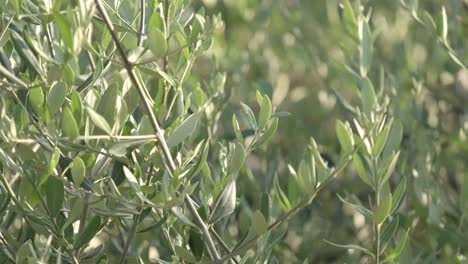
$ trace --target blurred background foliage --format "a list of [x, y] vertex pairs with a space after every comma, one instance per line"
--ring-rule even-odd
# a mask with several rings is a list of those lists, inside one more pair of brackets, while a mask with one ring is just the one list
[[[468, 72], [452, 60], [450, 54], [440, 41], [437, 30], [423, 26], [413, 17], [412, 4], [418, 1], [373, 1], [361, 1], [366, 12], [372, 12], [370, 23], [376, 32], [375, 41], [375, 59], [369, 77], [390, 95], [390, 112], [404, 124], [404, 138], [397, 173], [408, 180], [409, 186], [400, 214], [406, 226], [412, 226], [411, 238], [400, 263], [460, 263], [465, 262], [467, 229], [465, 215], [468, 150], [467, 138]], [[227, 87], [232, 90], [232, 102], [242, 101], [254, 104], [256, 87], [273, 94], [273, 104], [281, 111], [291, 112], [291, 116], [281, 119], [278, 132], [272, 145], [263, 153], [257, 153], [258, 160], [249, 161], [260, 163], [250, 176], [268, 185], [269, 168], [277, 166], [279, 174], [285, 182], [288, 175], [285, 163], [297, 164], [311, 135], [320, 143], [322, 151], [334, 159], [338, 159], [339, 145], [334, 134], [335, 119], [348, 120], [349, 116], [337, 99], [335, 90], [354, 104], [358, 104], [356, 80], [342, 65], [355, 66], [357, 43], [347, 32], [342, 20], [342, 3], [338, 0], [317, 1], [299, 0], [280, 1], [276, 0], [207, 0], [198, 2], [210, 12], [221, 13], [224, 23], [224, 31], [216, 35], [212, 51], [217, 57], [215, 63], [227, 72]], [[290, 224], [287, 237], [275, 251], [281, 263], [298, 261], [308, 257], [311, 263], [351, 263], [357, 261], [353, 255], [324, 243], [322, 240], [363, 242], [371, 238], [358, 213], [351, 211], [340, 203], [335, 194], [355, 194], [366, 204], [367, 198], [366, 188], [351, 168], [320, 194], [317, 201]], [[468, 2], [461, 0], [420, 1], [415, 12], [421, 17], [430, 16], [439, 24], [444, 6], [448, 19], [448, 38], [451, 46], [465, 66], [468, 62]], [[254, 188], [249, 183], [240, 191], [247, 192]]]

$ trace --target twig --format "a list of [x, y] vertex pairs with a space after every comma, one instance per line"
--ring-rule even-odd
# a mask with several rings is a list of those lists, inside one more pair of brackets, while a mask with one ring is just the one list
[[[129, 76], [130, 80], [137, 90], [145, 108], [149, 116], [149, 119], [154, 130], [166, 161], [168, 163], [170, 172], [175, 172], [176, 166], [164, 137], [164, 132], [161, 128], [153, 112], [152, 107], [146, 97], [146, 93], [141, 85], [138, 81], [136, 76], [132, 69], [133, 65], [129, 61], [126, 55], [126, 53], [117, 36], [111, 21], [102, 5], [100, 0], [94, 0], [98, 11], [101, 15], [116, 45], [118, 51], [122, 59], [125, 68]], [[185, 201], [190, 211], [194, 216], [198, 226], [203, 233], [209, 249], [213, 254], [213, 260], [217, 263], [219, 262], [220, 258], [219, 254], [215, 246], [208, 228], [194, 206], [192, 199], [191, 199], [188, 194], [185, 197]]]
[[140, 23], [138, 35], [137, 44], [140, 48], [141, 47], [143, 43], [143, 37], [145, 33], [145, 29], [146, 11], [146, 5], [145, 0], [140, 0]]

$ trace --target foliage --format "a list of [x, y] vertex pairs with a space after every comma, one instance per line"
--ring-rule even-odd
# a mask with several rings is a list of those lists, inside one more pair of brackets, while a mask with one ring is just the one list
[[163, 0], [139, 1], [89, 0], [73, 1], [6, 0], [0, 3], [2, 13], [0, 21], [0, 181], [0, 259], [2, 263], [407, 263], [466, 263], [468, 179], [466, 181], [468, 73], [467, 66], [468, 2], [460, 0], [432, 1], [338, 1]]

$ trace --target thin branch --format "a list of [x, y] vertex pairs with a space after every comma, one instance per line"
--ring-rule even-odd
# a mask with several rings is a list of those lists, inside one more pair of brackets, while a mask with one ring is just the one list
[[[133, 70], [133, 66], [128, 59], [125, 51], [118, 38], [112, 23], [107, 13], [103, 7], [100, 0], [94, 0], [98, 11], [101, 15], [116, 45], [118, 52], [119, 52], [130, 80], [137, 90], [145, 108], [149, 116], [149, 119], [154, 130], [166, 161], [169, 166], [170, 172], [174, 172], [176, 170], [176, 166], [164, 137], [164, 132], [161, 128], [155, 116], [149, 101], [146, 97], [146, 92], [139, 82]], [[194, 216], [197, 224], [203, 233], [209, 248], [213, 255], [215, 263], [219, 263], [220, 257], [207, 226], [197, 211], [188, 193], [185, 197], [185, 201], [190, 211]]]
[[140, 0], [140, 21], [137, 43], [138, 46], [141, 47], [143, 43], [143, 37], [145, 34], [145, 30], [146, 12], [146, 5], [145, 0]]
[[122, 255], [119, 262], [120, 264], [124, 264], [126, 259], [131, 242], [136, 233], [137, 226], [140, 221], [141, 215], [141, 211], [140, 209], [140, 214], [134, 216], [133, 221], [131, 228], [128, 232], [127, 239], [126, 239]]

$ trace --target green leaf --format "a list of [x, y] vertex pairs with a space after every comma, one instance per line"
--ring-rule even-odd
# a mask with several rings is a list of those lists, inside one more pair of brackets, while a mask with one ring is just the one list
[[61, 81], [53, 84], [49, 92], [47, 99], [48, 111], [51, 116], [55, 114], [62, 106], [65, 100], [68, 90], [66, 83]]
[[91, 220], [82, 232], [78, 234], [77, 239], [75, 240], [73, 248], [78, 249], [85, 245], [93, 239], [99, 231], [101, 226], [101, 217], [97, 215], [91, 219]]
[[91, 120], [95, 125], [109, 135], [112, 135], [112, 130], [107, 121], [99, 114], [89, 107], [86, 108], [86, 109]]
[[83, 115], [83, 111], [81, 98], [79, 94], [76, 90], [72, 90], [71, 95], [71, 109], [74, 117], [77, 124], [78, 128], [81, 127], [82, 119]]
[[197, 259], [193, 256], [191, 252], [183, 247], [176, 245], [175, 244], [174, 248], [176, 255], [181, 258], [185, 261], [186, 261], [190, 263], [196, 263], [197, 261]]
[[370, 68], [372, 63], [373, 51], [373, 40], [371, 31], [369, 26], [366, 20], [363, 17], [358, 24], [359, 29], [360, 49], [360, 72], [361, 76], [365, 77]]
[[62, 209], [64, 198], [64, 187], [63, 182], [55, 177], [56, 176], [52, 176], [50, 177], [49, 177], [46, 183], [46, 196], [47, 206], [51, 213], [54, 217], [59, 213], [60, 209]]
[[401, 253], [405, 246], [406, 240], [407, 240], [410, 229], [408, 229], [405, 234], [402, 240], [401, 239], [397, 246], [393, 251], [393, 252], [388, 255], [383, 261], [383, 263], [391, 262], [398, 257]]
[[169, 135], [167, 138], [167, 143], [169, 147], [173, 147], [184, 141], [186, 138], [193, 134], [197, 124], [198, 116], [195, 112], [194, 114], [190, 115], [186, 120], [173, 131]]
[[[31, 240], [28, 240], [20, 246], [15, 253], [16, 254], [15, 263], [20, 264], [25, 264], [30, 263], [31, 260], [33, 255], [34, 248], [33, 244]], [[34, 255], [38, 254], [34, 252]]]
[[267, 124], [270, 119], [272, 112], [272, 105], [270, 99], [269, 100], [268, 96], [264, 96], [262, 102], [259, 115], [258, 122], [258, 128], [261, 129], [265, 128]]
[[399, 218], [398, 216], [395, 218], [384, 228], [380, 238], [381, 244], [381, 253], [383, 253], [386, 247], [393, 237], [394, 234], [398, 227], [399, 222]]
[[275, 177], [274, 182], [274, 189], [277, 197], [279, 201], [283, 208], [283, 210], [287, 212], [288, 211], [291, 209], [291, 205], [286, 195], [281, 188], [277, 177]]
[[358, 153], [355, 153], [353, 156], [353, 164], [358, 174], [362, 181], [368, 185], [375, 190], [375, 188], [374, 184], [365, 168], [362, 160]]
[[[308, 148], [308, 149], [305, 154], [303, 160], [300, 162], [298, 170], [298, 180], [302, 189], [305, 193], [310, 193], [315, 190], [317, 181], [316, 178], [317, 177], [316, 172], [316, 168], [315, 159], [312, 153], [311, 152], [311, 148]], [[291, 169], [290, 167], [290, 173], [291, 171], [292, 167]]]
[[288, 199], [290, 202], [292, 206], [296, 206], [300, 201], [301, 196], [300, 195], [300, 188], [296, 179], [294, 176], [290, 176], [288, 179], [288, 186], [287, 190], [288, 194]]
[[204, 244], [203, 239], [200, 233], [196, 232], [195, 229], [191, 228], [189, 234], [189, 244], [190, 248], [194, 255], [197, 261], [200, 261], [203, 255], [204, 248]]
[[20, 36], [16, 31], [12, 30], [10, 30], [15, 49], [24, 61], [28, 63], [35, 72], [42, 78], [44, 74], [39, 62], [37, 58], [30, 48], [24, 40], [24, 37]]
[[399, 149], [403, 136], [403, 126], [400, 120], [395, 120], [392, 125], [389, 134], [388, 134], [386, 142], [383, 153], [383, 158], [385, 158], [393, 152], [397, 151]]
[[37, 87], [29, 89], [28, 98], [31, 105], [35, 114], [41, 118], [44, 114], [44, 107], [45, 97], [41, 87]]
[[261, 146], [267, 144], [271, 139], [275, 133], [277, 129], [279, 122], [279, 118], [277, 117], [275, 117], [266, 132], [264, 132], [260, 138], [255, 144], [256, 145]]
[[123, 157], [126, 155], [130, 148], [138, 148], [155, 139], [146, 138], [142, 138], [144, 139], [139, 139], [120, 141], [113, 144], [109, 147], [108, 152], [113, 155], [119, 157]]
[[118, 93], [118, 89], [117, 85], [110, 85], [105, 91], [101, 97], [97, 108], [97, 112], [106, 120], [109, 125], [110, 128], [112, 128], [116, 120], [117, 106], [116, 108]]
[[60, 156], [60, 149], [56, 147], [55, 147], [53, 152], [49, 160], [48, 164], [47, 175], [40, 180], [39, 185], [42, 185], [48, 178], [53, 172], [59, 160]]
[[266, 220], [268, 221], [270, 217], [271, 200], [269, 195], [267, 192], [263, 192], [260, 201], [260, 210], [265, 217]]
[[0, 63], [0, 76], [4, 77], [10, 81], [11, 82], [16, 84], [21, 87], [25, 89], [27, 89], [27, 84], [19, 78], [17, 77]]
[[364, 216], [368, 219], [372, 219], [374, 214], [373, 213], [372, 211], [359, 204], [355, 204], [347, 201], [338, 194], [337, 193], [338, 198], [345, 204], [356, 210], [358, 212]]
[[233, 175], [237, 175], [239, 171], [242, 167], [244, 163], [246, 156], [245, 150], [243, 146], [243, 145], [238, 142], [237, 142], [233, 145], [234, 147], [229, 160], [229, 170], [232, 176]]
[[441, 14], [442, 20], [442, 25], [441, 36], [444, 42], [444, 43], [448, 43], [447, 37], [448, 33], [448, 29], [447, 16], [445, 6], [442, 6], [442, 10]]
[[236, 137], [238, 141], [242, 143], [244, 140], [243, 135], [242, 137], [242, 132], [241, 132], [237, 118], [235, 114], [233, 114], [232, 119], [232, 126]]
[[389, 133], [392, 127], [393, 120], [389, 121], [377, 137], [374, 145], [373, 154], [375, 158], [378, 158], [383, 150], [386, 144]]
[[247, 116], [247, 123], [249, 124], [250, 128], [256, 131], [258, 128], [254, 113], [253, 112], [249, 106], [241, 102], [241, 106], [243, 109], [243, 110]]
[[349, 128], [349, 124], [345, 124], [339, 120], [337, 120], [336, 125], [336, 133], [339, 141], [342, 148], [342, 152], [343, 154], [347, 154], [351, 152], [353, 148], [354, 144], [354, 140], [352, 132], [350, 126]]
[[374, 257], [374, 254], [367, 249], [362, 247], [358, 245], [350, 244], [338, 244], [325, 240], [325, 242], [330, 244], [336, 247], [347, 249], [351, 249], [364, 252], [364, 253], [373, 257]]
[[214, 223], [226, 216], [231, 214], [234, 211], [236, 203], [236, 184], [234, 180], [233, 180], [228, 183], [224, 189], [218, 197], [216, 203], [215, 203], [208, 221], [210, 223]]
[[357, 38], [357, 22], [356, 17], [354, 13], [354, 11], [349, 1], [345, 0], [344, 2], [343, 0], [343, 17], [342, 15], [344, 25], [348, 33], [350, 33], [356, 40]]
[[64, 43], [66, 48], [70, 51], [74, 51], [73, 39], [73, 35], [71, 31], [71, 27], [64, 15], [60, 14], [58, 11], [54, 10], [52, 12], [54, 19], [54, 21], [58, 27], [59, 31], [60, 31], [61, 37], [60, 39], [62, 39]]
[[79, 187], [83, 182], [85, 178], [85, 174], [86, 170], [85, 165], [82, 159], [76, 156], [71, 164], [71, 172], [73, 180], [74, 185], [77, 187]]
[[261, 212], [257, 210], [253, 213], [252, 226], [253, 229], [257, 235], [261, 235], [267, 232], [268, 228], [268, 224], [265, 218]]
[[168, 46], [166, 38], [164, 32], [160, 29], [155, 27], [149, 29], [148, 37], [147, 41], [148, 45], [148, 47], [155, 57], [156, 56], [157, 58], [161, 58], [166, 55], [168, 48]]
[[384, 222], [387, 218], [389, 216], [392, 205], [392, 195], [389, 193], [379, 205], [375, 208], [374, 217], [374, 221], [376, 224], [380, 224]]
[[390, 213], [392, 214], [396, 211], [405, 192], [406, 186], [406, 180], [404, 177], [403, 179], [398, 186], [395, 191], [393, 195], [392, 204], [392, 208]]
[[123, 168], [124, 174], [128, 181], [130, 186], [142, 202], [146, 201], [147, 200], [142, 190], [138, 181], [132, 172], [125, 166], [123, 166]]
[[67, 137], [71, 140], [72, 140], [76, 139], [79, 135], [79, 129], [76, 121], [72, 112], [72, 111], [69, 106], [65, 106], [63, 110], [62, 117], [62, 131], [65, 137]]
[[362, 104], [364, 113], [369, 117], [377, 102], [377, 98], [375, 92], [375, 90], [371, 81], [366, 77], [366, 78], [361, 79], [360, 83]]
[[[382, 186], [387, 182], [394, 170], [396, 166], [399, 156], [400, 152], [398, 152], [392, 156], [388, 157], [388, 159], [386, 159], [390, 162], [384, 162], [384, 166], [383, 164], [381, 168], [379, 168], [379, 173], [378, 173], [380, 177], [379, 176], [380, 182], [379, 180], [379, 185]], [[383, 177], [381, 176], [382, 174], [383, 176]]]

